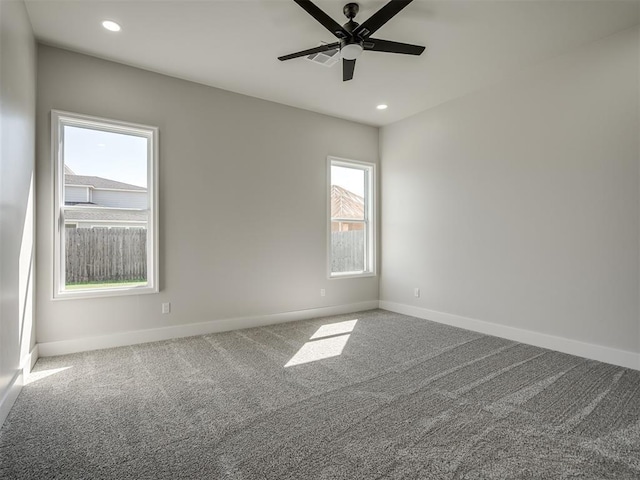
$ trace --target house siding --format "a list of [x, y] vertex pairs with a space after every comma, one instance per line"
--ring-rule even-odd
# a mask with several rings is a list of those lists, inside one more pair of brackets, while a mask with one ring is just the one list
[[147, 192], [137, 192], [115, 191], [95, 189], [93, 192], [93, 203], [102, 206], [120, 208], [135, 208], [144, 209], [148, 208]]
[[65, 203], [74, 202], [87, 202], [91, 201], [89, 193], [89, 189], [87, 187], [69, 186], [65, 186]]

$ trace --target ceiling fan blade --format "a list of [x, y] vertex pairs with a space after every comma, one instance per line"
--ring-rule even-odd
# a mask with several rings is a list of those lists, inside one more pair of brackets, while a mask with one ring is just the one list
[[349, 60], [343, 59], [343, 81], [348, 81], [352, 79], [353, 78], [356, 61], [357, 60]]
[[354, 33], [364, 38], [366, 38], [380, 28], [409, 4], [413, 1], [411, 0], [391, 0], [364, 22], [355, 29]]
[[369, 37], [365, 43], [364, 41], [364, 50], [413, 55], [421, 55], [424, 51], [426, 47], [415, 45], [397, 42], [379, 39]]
[[323, 11], [312, 2], [309, 0], [293, 0], [334, 35], [338, 38], [346, 38], [351, 35], [339, 24]]
[[304, 56], [307, 56], [313, 54], [340, 48], [340, 42], [335, 42], [335, 43], [323, 45], [313, 48], [290, 54], [284, 56], [278, 57], [278, 60], [283, 61]]

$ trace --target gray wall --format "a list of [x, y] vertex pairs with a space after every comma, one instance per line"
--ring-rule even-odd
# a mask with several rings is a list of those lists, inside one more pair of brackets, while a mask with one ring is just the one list
[[[288, 107], [45, 46], [39, 46], [38, 69], [37, 152], [38, 229], [37, 342], [50, 342], [143, 329], [378, 300], [378, 278], [326, 280], [326, 203], [326, 156], [332, 155], [377, 163], [378, 151], [378, 129]], [[52, 301], [52, 191], [49, 111], [56, 109], [158, 126], [160, 130], [160, 294], [94, 299]], [[161, 315], [161, 302], [172, 302], [172, 314]], [[320, 288], [326, 288], [327, 297], [320, 297]]]
[[[639, 132], [638, 30], [632, 29], [583, 47], [537, 67], [505, 83], [447, 103], [381, 130], [382, 258], [381, 299], [633, 352], [639, 352]], [[414, 286], [422, 289], [420, 299], [413, 296]]]
[[33, 204], [30, 200], [32, 180], [34, 170], [36, 71], [36, 50], [29, 20], [22, 2], [0, 1], [0, 330], [0, 402], [6, 396], [13, 381], [17, 379], [20, 371], [21, 358], [34, 346], [32, 297], [33, 251], [34, 232], [33, 227]]

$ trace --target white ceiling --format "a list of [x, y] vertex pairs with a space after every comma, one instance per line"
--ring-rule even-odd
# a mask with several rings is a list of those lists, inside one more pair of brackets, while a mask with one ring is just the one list
[[[637, 24], [639, 19], [638, 1], [596, 1], [482, 1], [436, 1], [416, 0], [375, 34], [377, 38], [426, 45], [427, 51], [419, 57], [372, 52], [366, 52], [358, 59], [354, 80], [343, 83], [340, 63], [329, 68], [309, 62], [303, 58], [281, 62], [275, 57], [316, 46], [322, 41], [334, 41], [333, 36], [291, 0], [211, 0], [203, 1], [173, 0], [83, 1], [25, 0], [36, 37], [42, 42], [220, 88], [372, 125], [385, 125], [493, 83], [525, 67]], [[341, 7], [348, 1], [318, 0], [317, 4], [341, 24], [345, 22]], [[360, 23], [385, 4], [385, 0], [361, 0]], [[122, 32], [112, 34], [100, 26], [103, 19], [115, 20], [122, 25]], [[389, 110], [379, 112], [374, 106], [387, 102]]]

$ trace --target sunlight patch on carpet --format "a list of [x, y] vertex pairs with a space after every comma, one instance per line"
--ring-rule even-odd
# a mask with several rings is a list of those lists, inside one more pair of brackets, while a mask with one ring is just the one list
[[334, 357], [341, 355], [358, 320], [356, 319], [342, 322], [322, 325], [287, 363], [284, 368], [294, 366]]
[[344, 334], [351, 333], [355, 327], [358, 320], [354, 318], [354, 320], [345, 321], [331, 324], [323, 325], [310, 337], [310, 340], [331, 336]]
[[58, 368], [33, 372], [27, 375], [24, 382], [24, 385], [28, 385], [36, 382], [50, 376], [72, 368], [73, 367], [61, 367], [63, 368]]

